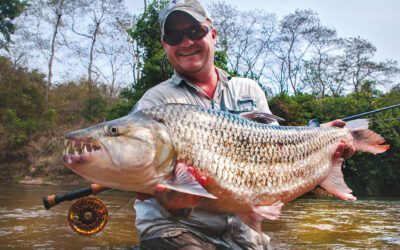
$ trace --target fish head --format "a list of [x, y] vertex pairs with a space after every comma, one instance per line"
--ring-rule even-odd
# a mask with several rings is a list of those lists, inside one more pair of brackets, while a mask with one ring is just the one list
[[143, 115], [136, 114], [132, 114], [127, 116], [114, 120], [95, 125], [88, 128], [69, 133], [65, 136], [66, 140], [63, 158], [64, 164], [73, 171], [88, 180], [92, 182], [106, 187], [129, 191], [152, 193], [156, 185], [172, 174], [175, 160], [175, 150], [167, 127], [161, 123]]

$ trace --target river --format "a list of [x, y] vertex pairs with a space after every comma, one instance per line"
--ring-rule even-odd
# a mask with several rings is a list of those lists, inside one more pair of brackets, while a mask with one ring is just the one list
[[[65, 202], [47, 211], [43, 206], [41, 197], [52, 194], [60, 194], [74, 189], [74, 187], [52, 186], [6, 185], [0, 185], [0, 249], [124, 249], [138, 244], [136, 231], [134, 225], [134, 211], [132, 207], [134, 196], [130, 193], [111, 190], [98, 195], [105, 203], [110, 213], [110, 218], [104, 230], [99, 234], [88, 237], [81, 236], [73, 232], [70, 228], [66, 218], [68, 210], [73, 202]], [[283, 215], [279, 221], [263, 223], [263, 229], [271, 238], [274, 249], [400, 249], [400, 199], [360, 199], [355, 202], [347, 202], [334, 199], [321, 199], [301, 198], [285, 206], [283, 210]]]

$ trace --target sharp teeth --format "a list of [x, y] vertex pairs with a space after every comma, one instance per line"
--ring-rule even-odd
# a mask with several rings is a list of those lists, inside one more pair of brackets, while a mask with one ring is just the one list
[[83, 152], [83, 154], [88, 154], [87, 147], [86, 149], [86, 145], [84, 145]]
[[68, 153], [69, 155], [70, 149], [70, 144], [68, 144], [65, 151], [67, 155]]
[[64, 140], [64, 149], [68, 144], [68, 140]]
[[77, 156], [79, 156], [79, 152], [75, 149], [74, 155]]

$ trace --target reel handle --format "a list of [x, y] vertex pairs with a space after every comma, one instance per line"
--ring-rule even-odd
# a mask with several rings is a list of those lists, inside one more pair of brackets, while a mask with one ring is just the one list
[[97, 184], [90, 184], [92, 185], [88, 188], [84, 188], [69, 192], [59, 195], [51, 195], [43, 197], [43, 203], [45, 208], [48, 209], [57, 205], [62, 202], [67, 201], [75, 200], [75, 199], [90, 195], [95, 195], [99, 193], [111, 189]]

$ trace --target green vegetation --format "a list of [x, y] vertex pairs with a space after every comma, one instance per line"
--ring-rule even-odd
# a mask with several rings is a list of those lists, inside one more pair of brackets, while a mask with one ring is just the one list
[[15, 26], [13, 22], [12, 22], [15, 18], [19, 16], [26, 7], [27, 5], [26, 1], [14, 0], [8, 0], [4, 1], [0, 1], [0, 49], [4, 48], [8, 50], [8, 45], [11, 41], [11, 34], [13, 34], [15, 30]]
[[[399, 166], [400, 158], [400, 108], [378, 113], [370, 116], [370, 128], [384, 137], [387, 143], [390, 144], [390, 149], [383, 154], [375, 155], [364, 153], [357, 153], [345, 163], [346, 166], [343, 171], [346, 181], [355, 194], [367, 196], [400, 196], [400, 170]], [[400, 100], [400, 89], [394, 89], [387, 94], [377, 93], [373, 93], [364, 87], [362, 92], [351, 94], [347, 96], [318, 98], [314, 95], [306, 94], [302, 94], [295, 96], [282, 95], [273, 97], [270, 101], [270, 107], [273, 113], [286, 119], [284, 125], [302, 125], [306, 124], [308, 120], [315, 118], [322, 122], [326, 122], [375, 109], [398, 104]]]

